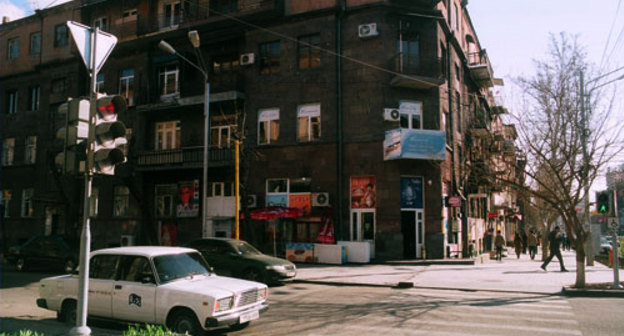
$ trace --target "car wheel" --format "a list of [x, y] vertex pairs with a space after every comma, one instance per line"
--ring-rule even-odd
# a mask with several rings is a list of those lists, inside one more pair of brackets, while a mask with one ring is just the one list
[[63, 303], [59, 317], [59, 319], [67, 325], [71, 326], [75, 326], [76, 325], [76, 321], [77, 307], [76, 301], [71, 300]]
[[16, 262], [15, 266], [17, 271], [24, 271], [26, 267], [26, 263], [24, 258], [21, 257], [17, 259]]
[[170, 328], [173, 332], [177, 333], [182, 334], [188, 333], [190, 335], [197, 336], [204, 335], [203, 331], [198, 321], [196, 315], [189, 311], [182, 311], [175, 314], [171, 320]]
[[76, 265], [75, 261], [71, 259], [66, 259], [63, 265], [63, 269], [65, 273], [71, 273], [75, 270], [76, 266]]
[[254, 268], [250, 268], [244, 272], [243, 277], [244, 279], [252, 281], [260, 282], [264, 283], [266, 281], [264, 273], [260, 270]]

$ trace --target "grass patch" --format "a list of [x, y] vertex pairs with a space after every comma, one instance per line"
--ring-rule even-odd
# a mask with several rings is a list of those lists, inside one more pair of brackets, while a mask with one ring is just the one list
[[[160, 326], [148, 325], [147, 324], [143, 326], [138, 325], [130, 326], [127, 330], [123, 332], [122, 336], [172, 336], [179, 335], [169, 330], [168, 328]], [[0, 336], [46, 336], [42, 333], [35, 332], [28, 330], [20, 330], [19, 332], [15, 332], [5, 333], [7, 332], [0, 333]]]

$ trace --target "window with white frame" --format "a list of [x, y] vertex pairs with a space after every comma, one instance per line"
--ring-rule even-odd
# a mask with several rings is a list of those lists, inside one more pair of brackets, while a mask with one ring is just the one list
[[162, 1], [162, 8], [161, 27], [166, 28], [174, 28], [178, 26], [180, 22], [181, 14], [181, 6], [180, 1]]
[[12, 90], [7, 93], [7, 98], [8, 96], [7, 103], [7, 113], [10, 114], [16, 114], [18, 111], [18, 91], [16, 90]]
[[269, 194], [283, 194], [288, 193], [288, 185], [289, 187], [288, 179], [282, 178], [279, 178], [275, 179], [267, 179], [266, 184], [267, 188], [266, 193]]
[[418, 101], [402, 101], [399, 108], [400, 112], [400, 128], [407, 129], [422, 129], [422, 103]]
[[1, 195], [2, 197], [2, 201], [3, 217], [5, 218], [9, 218], [10, 216], [10, 202], [12, 198], [12, 191], [10, 190], [3, 190]]
[[169, 65], [164, 65], [159, 68], [159, 84], [160, 92], [161, 96], [167, 96], [174, 95], [179, 93], [179, 69], [178, 64], [167, 64]]
[[125, 69], [121, 71], [120, 75], [119, 90], [119, 94], [126, 99], [128, 106], [134, 106], [134, 69]]
[[8, 40], [7, 49], [7, 59], [11, 61], [16, 60], [19, 56], [19, 40], [16, 36], [16, 38], [12, 38]]
[[107, 31], [108, 26], [106, 17], [100, 17], [96, 19], [95, 18], [93, 25], [94, 28], [98, 28], [102, 31]]
[[15, 139], [16, 138], [5, 138], [3, 142], [2, 161], [2, 165], [5, 166], [9, 166], [13, 165], [14, 161]]
[[128, 215], [130, 196], [129, 188], [126, 186], [115, 186], [114, 190], [114, 194], [113, 207], [114, 205], [113, 214], [116, 217], [122, 217]]
[[103, 88], [105, 80], [105, 75], [101, 73], [97, 75], [96, 80], [96, 86], [95, 91], [99, 93], [103, 93]]
[[210, 142], [210, 147], [215, 148], [230, 148], [231, 138], [232, 132], [236, 129], [236, 125], [223, 125], [211, 127]]
[[310, 104], [302, 105], [298, 106], [297, 114], [298, 122], [298, 136], [297, 138], [299, 142], [307, 142], [311, 141], [320, 140], [321, 134], [321, 123], [320, 104], [316, 103], [317, 104]]
[[162, 150], [175, 149], [180, 148], [180, 121], [176, 120], [177, 121], [172, 121], [162, 122], [156, 123], [156, 129], [155, 150]]
[[259, 110], [258, 117], [258, 144], [269, 144], [273, 143], [277, 141], [279, 137], [279, 122], [280, 112], [279, 108], [271, 108], [267, 109], [263, 109]]
[[35, 111], [39, 110], [40, 98], [40, 86], [33, 86], [29, 88], [29, 111]]
[[93, 218], [97, 217], [98, 213], [99, 205], [99, 188], [93, 186], [92, 191], [91, 197], [89, 200], [89, 207], [90, 217]]
[[29, 188], [22, 190], [22, 200], [21, 213], [21, 217], [32, 217], [34, 213], [33, 203], [32, 199], [34, 194], [34, 189], [32, 188]]
[[162, 184], [155, 186], [155, 191], [156, 217], [170, 217], [174, 216], [175, 205], [174, 203], [177, 192], [177, 184]]
[[26, 138], [25, 145], [25, 164], [33, 164], [36, 162], [37, 146], [37, 136], [29, 136]]
[[230, 197], [234, 195], [234, 183], [232, 182], [213, 182], [209, 184], [211, 185], [210, 189], [210, 193], [211, 191], [210, 197]]

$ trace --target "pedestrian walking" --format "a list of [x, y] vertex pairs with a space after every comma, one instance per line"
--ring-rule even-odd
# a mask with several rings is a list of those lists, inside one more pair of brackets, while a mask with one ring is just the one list
[[505, 240], [502, 236], [500, 230], [497, 230], [497, 234], [495, 238], [494, 243], [496, 250], [496, 260], [501, 261], [502, 261], [502, 250], [505, 245]]
[[561, 255], [560, 246], [562, 239], [562, 235], [559, 226], [556, 226], [554, 230], [550, 232], [549, 237], [549, 247], [550, 253], [548, 258], [544, 262], [541, 267], [545, 272], [547, 266], [554, 257], [556, 256], [560, 264], [560, 268], [561, 272], [568, 272], [564, 265], [562, 256]]
[[523, 247], [522, 237], [520, 233], [521, 232], [516, 232], [514, 239], [514, 245], [516, 254], [518, 259], [520, 258], [520, 254], [522, 253]]
[[533, 231], [531, 231], [528, 236], [527, 241], [528, 239], [527, 243], [531, 260], [534, 260], [535, 256], [536, 256], [538, 239], [536, 233]]

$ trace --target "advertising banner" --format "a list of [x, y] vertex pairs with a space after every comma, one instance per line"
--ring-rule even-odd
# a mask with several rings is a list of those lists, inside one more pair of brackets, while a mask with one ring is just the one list
[[351, 197], [351, 208], [355, 209], [358, 208], [376, 208], [376, 184], [374, 176], [364, 176], [362, 177], [351, 177], [351, 187], [350, 191]]
[[445, 131], [413, 129], [396, 129], [385, 132], [384, 145], [383, 151], [384, 160], [401, 159], [401, 158], [412, 159], [416, 159], [437, 160], [442, 161], [446, 159], [446, 135]]
[[304, 216], [309, 216], [311, 212], [311, 194], [291, 194], [289, 197], [289, 207], [293, 208], [297, 208], [302, 210]]
[[288, 200], [288, 195], [284, 194], [280, 194], [276, 195], [267, 194], [266, 199], [266, 206], [269, 207], [274, 206], [278, 206], [289, 207]]
[[402, 177], [400, 181], [401, 185], [401, 209], [423, 209], [423, 181], [422, 177]]
[[195, 181], [180, 182], [178, 186], [178, 200], [176, 208], [176, 213], [177, 217], [181, 218], [196, 217], [199, 215], [200, 201], [200, 195], [199, 180], [193, 180]]

